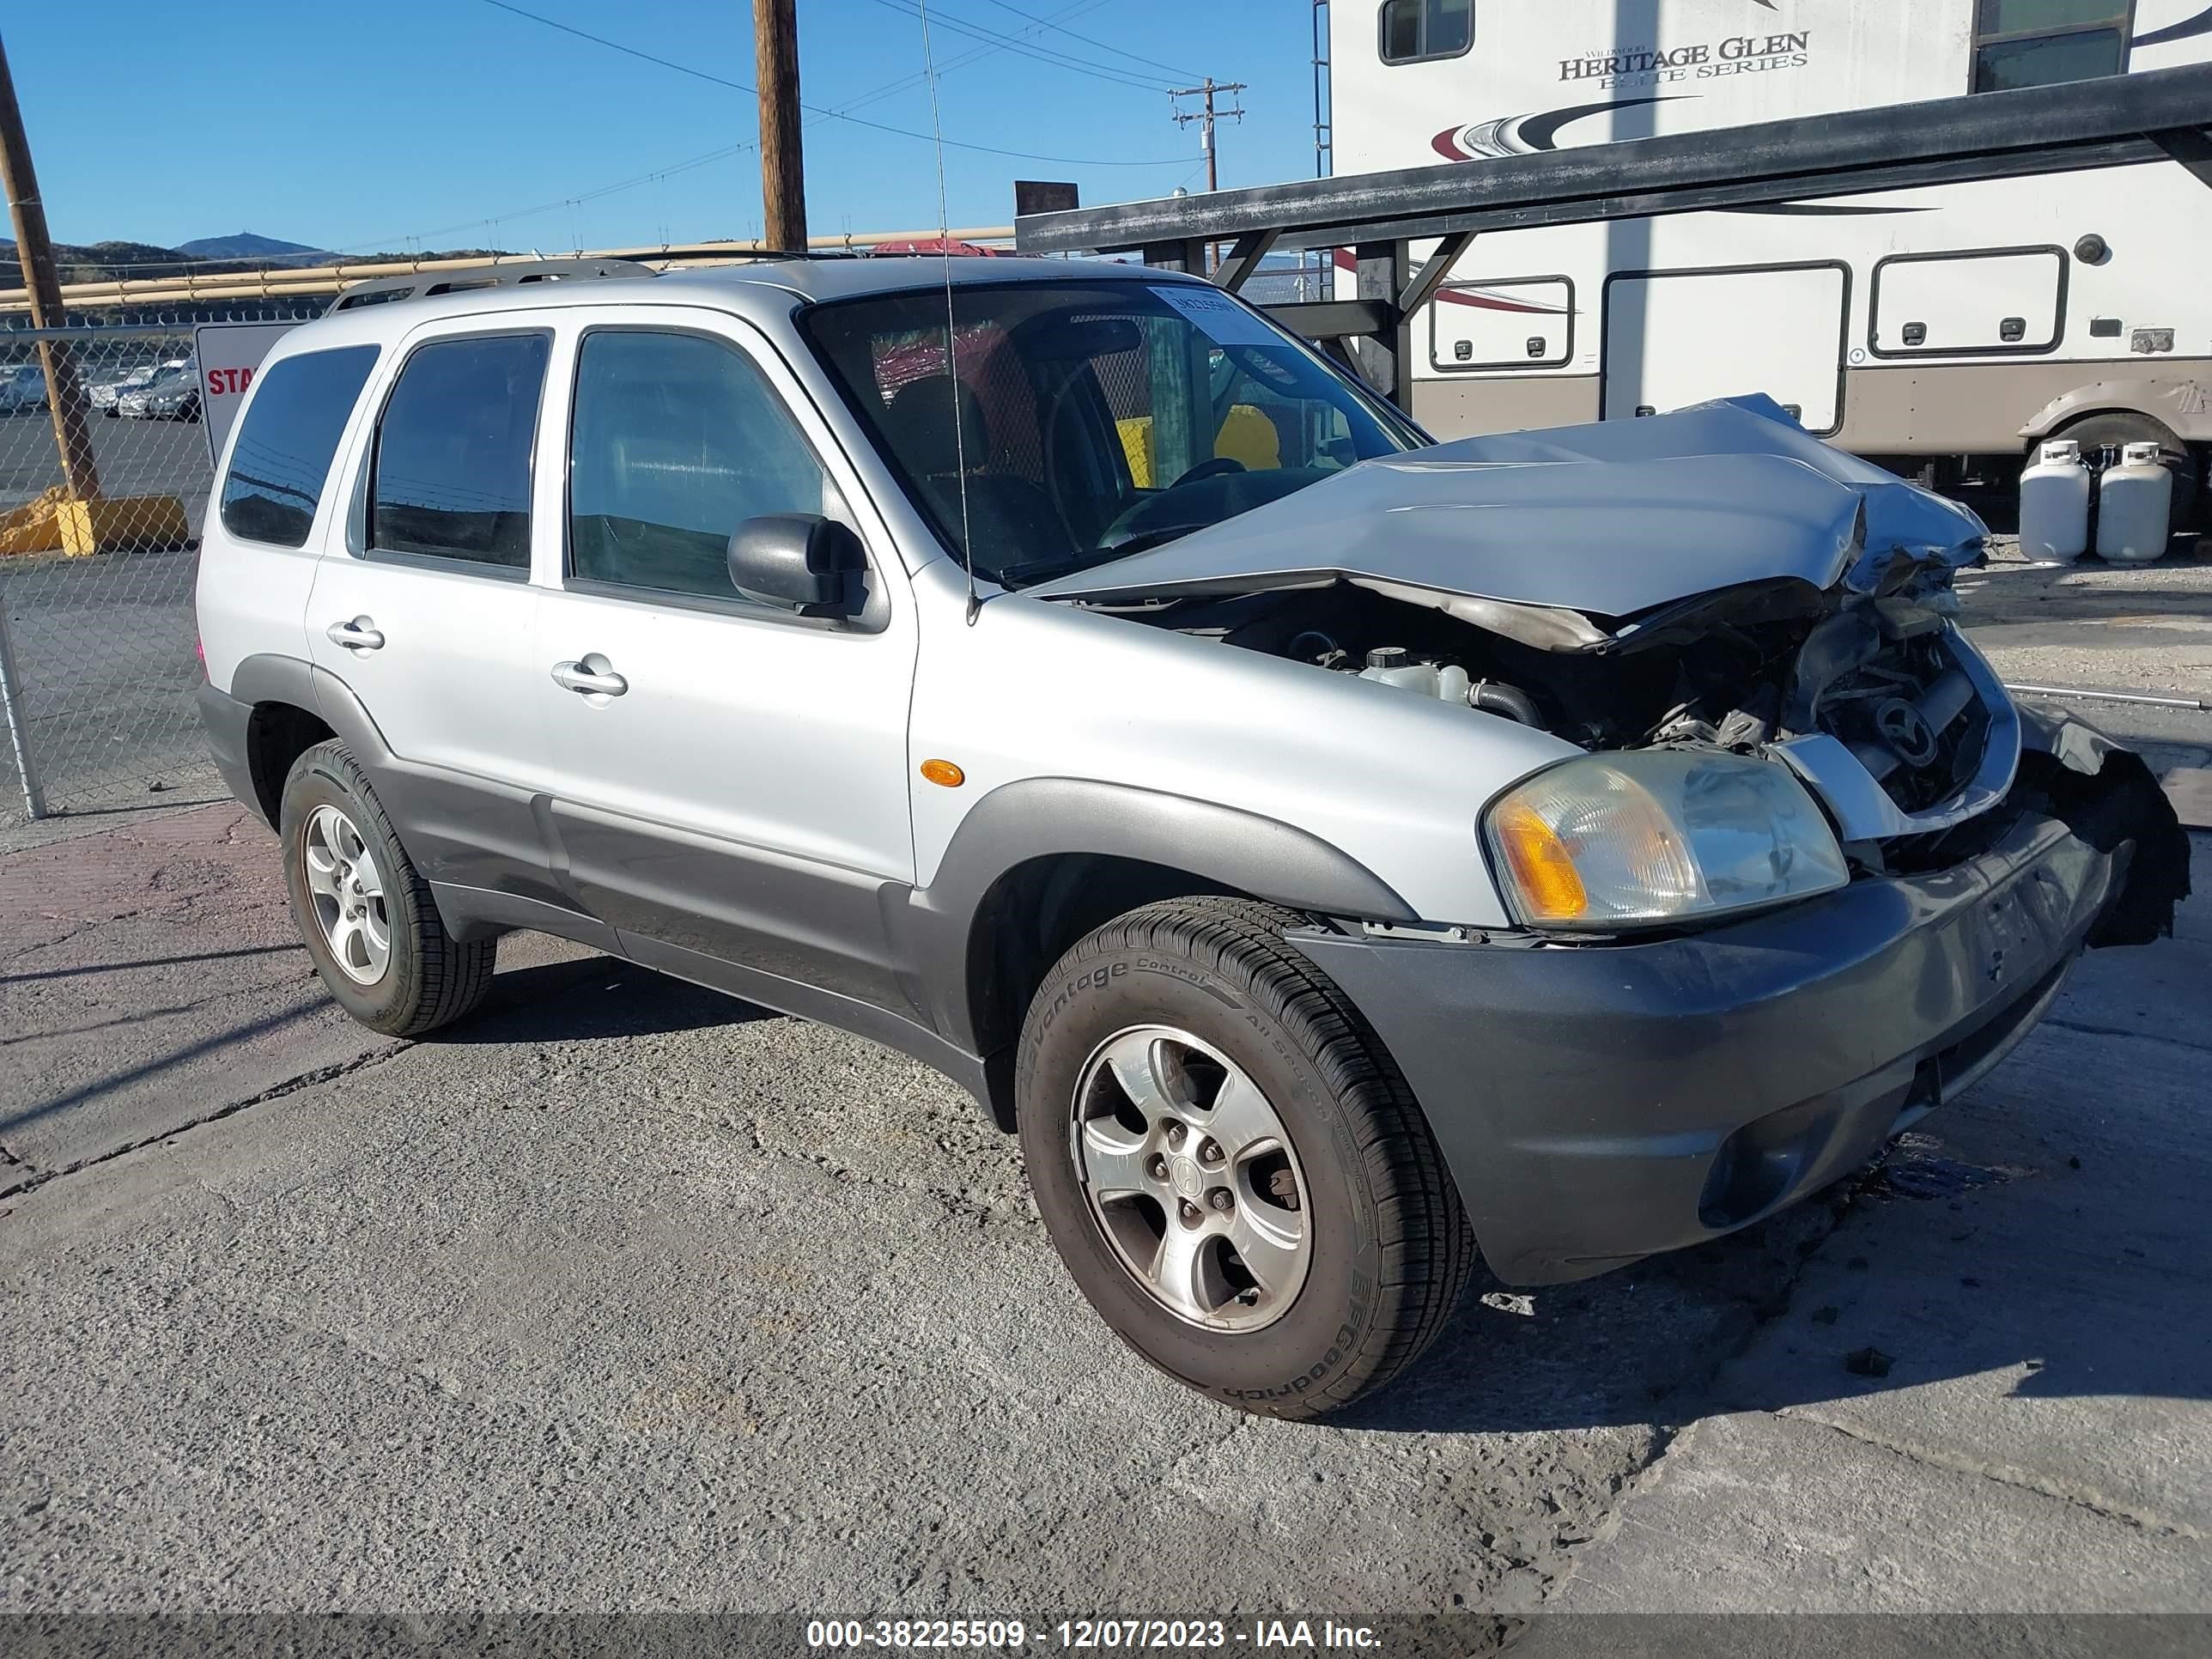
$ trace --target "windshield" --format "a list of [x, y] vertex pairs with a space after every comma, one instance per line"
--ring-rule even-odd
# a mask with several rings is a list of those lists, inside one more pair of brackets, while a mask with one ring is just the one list
[[1015, 587], [1085, 568], [1210, 525], [1304, 487], [1364, 459], [1405, 451], [1426, 441], [1416, 429], [1332, 370], [1307, 347], [1224, 292], [1191, 283], [1113, 280], [956, 287], [950, 331], [943, 289], [898, 293], [816, 306], [800, 325], [911, 498], [981, 577]]

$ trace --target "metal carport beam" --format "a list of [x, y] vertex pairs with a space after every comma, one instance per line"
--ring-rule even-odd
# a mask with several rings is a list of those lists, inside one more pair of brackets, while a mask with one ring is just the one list
[[1358, 241], [1643, 216], [1719, 207], [1762, 205], [1885, 189], [2126, 165], [2166, 159], [2155, 134], [2212, 128], [2212, 64], [2197, 64], [2048, 87], [1978, 94], [1517, 155], [1027, 216], [1015, 222], [1020, 252], [1114, 252], [1175, 241], [1231, 240], [1253, 231], [1279, 231], [1277, 246], [1348, 246]]
[[[1278, 248], [1364, 247], [1361, 302], [1388, 308], [1365, 336], [1368, 374], [1387, 390], [1403, 392], [1410, 381], [1399, 295], [1428, 298], [1434, 283], [1413, 278], [1407, 242], [1462, 234], [1773, 204], [1844, 195], [2179, 160], [2212, 184], [2212, 65], [2197, 64], [2055, 86], [1972, 95], [1553, 151], [1030, 216], [1016, 221], [1016, 247], [1024, 252], [1194, 250], [1210, 241], [1270, 237]], [[1321, 336], [1335, 331], [1341, 301], [1274, 309], [1289, 325]], [[1395, 244], [1395, 281], [1383, 289], [1379, 252]], [[1203, 270], [1186, 254], [1179, 268]]]

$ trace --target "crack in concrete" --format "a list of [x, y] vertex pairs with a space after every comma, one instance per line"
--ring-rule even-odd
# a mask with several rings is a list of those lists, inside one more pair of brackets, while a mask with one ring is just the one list
[[80, 1173], [234, 1115], [249, 1109], [386, 1062], [417, 1046], [411, 1041], [398, 1041], [391, 1047], [311, 1071], [278, 1084], [245, 1100], [229, 1103], [143, 1138], [48, 1171], [27, 1164], [19, 1164], [29, 1176], [0, 1188], [0, 1199], [25, 1194], [55, 1179]]
[[2150, 1042], [2180, 1048], [2198, 1053], [2212, 1053], [2212, 1046], [2159, 1033], [2072, 1019], [2047, 1014], [2039, 1024], [2081, 1034]]
[[[762, 1120], [755, 1114], [731, 1117], [726, 1128], [750, 1141], [753, 1152], [768, 1161], [793, 1164], [819, 1170], [841, 1185], [856, 1186], [923, 1198], [938, 1203], [950, 1217], [963, 1218], [984, 1224], [1007, 1222], [1022, 1228], [1041, 1228], [1042, 1218], [1018, 1196], [1004, 1205], [973, 1192], [952, 1190], [927, 1182], [903, 1182], [856, 1170], [830, 1157], [771, 1145], [763, 1133]], [[725, 1124], [641, 1100], [635, 1104], [646, 1111], [713, 1132], [725, 1129]]]
[[1804, 1421], [1923, 1466], [1985, 1479], [2007, 1486], [2045, 1496], [2144, 1531], [2202, 1541], [2205, 1534], [2190, 1523], [2131, 1506], [2088, 1488], [2070, 1485], [2054, 1477], [2016, 1466], [1960, 1455], [1922, 1443], [1876, 1434], [1858, 1425], [1802, 1407], [1784, 1407], [1771, 1413], [1782, 1419]]

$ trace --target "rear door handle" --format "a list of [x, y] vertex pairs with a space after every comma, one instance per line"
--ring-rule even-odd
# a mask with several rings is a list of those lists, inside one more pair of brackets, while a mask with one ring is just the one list
[[629, 690], [626, 678], [614, 672], [606, 659], [594, 653], [582, 659], [556, 663], [550, 672], [555, 683], [580, 695], [622, 696]]
[[386, 635], [374, 626], [372, 618], [365, 615], [331, 624], [326, 629], [326, 637], [334, 643], [358, 653], [380, 649], [386, 643]]

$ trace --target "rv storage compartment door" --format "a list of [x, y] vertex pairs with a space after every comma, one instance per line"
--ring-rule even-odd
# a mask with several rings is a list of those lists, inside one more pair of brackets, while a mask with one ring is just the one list
[[1841, 386], [1848, 275], [1845, 266], [1826, 264], [1618, 274], [1607, 282], [1603, 319], [1603, 410], [1607, 420], [1668, 410], [1718, 398], [1761, 392], [1795, 410], [1807, 431], [1826, 436], [1841, 427]]
[[2067, 262], [2063, 250], [2047, 247], [1989, 252], [1896, 256], [1878, 263], [1873, 274], [1871, 349], [1877, 356], [2025, 354], [2050, 350], [2058, 343]]
[[1443, 372], [1497, 371], [1561, 367], [1570, 361], [1573, 349], [1574, 287], [1564, 276], [1444, 284], [1430, 307], [1431, 366]]

